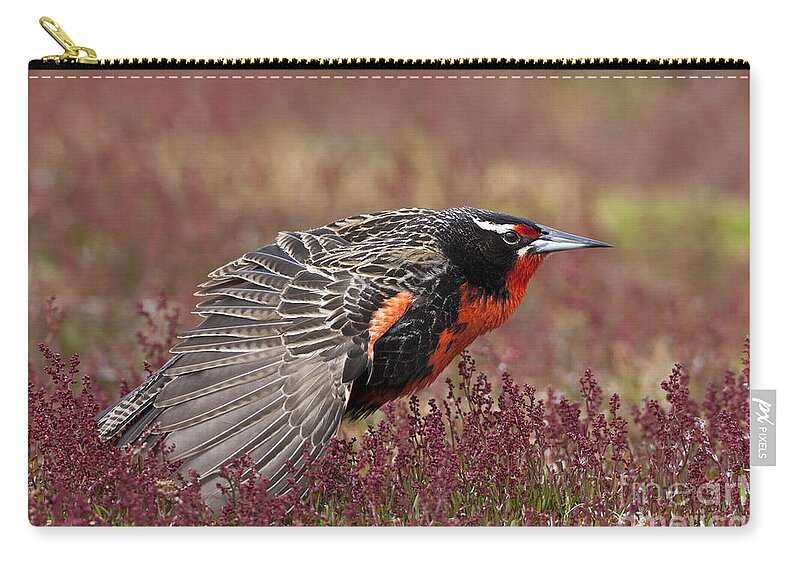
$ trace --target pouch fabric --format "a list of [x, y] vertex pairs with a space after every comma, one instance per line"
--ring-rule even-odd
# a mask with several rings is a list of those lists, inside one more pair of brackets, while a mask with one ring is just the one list
[[[749, 71], [746, 65], [545, 68], [536, 66], [440, 65], [319, 66], [125, 65], [31, 65], [29, 72], [29, 285], [31, 521], [35, 524], [208, 524], [735, 525], [749, 518], [748, 330], [749, 322]], [[403, 397], [366, 420], [346, 421], [320, 440], [315, 467], [307, 474], [312, 457], [292, 448], [293, 468], [281, 470], [282, 494], [250, 475], [263, 466], [256, 443], [241, 439], [233, 465], [213, 480], [226, 488], [216, 509], [208, 509], [193, 473], [179, 470], [185, 480], [165, 486], [175, 473], [156, 459], [131, 469], [131, 452], [93, 438], [93, 415], [141, 383], [166, 361], [177, 334], [198, 325], [193, 294], [211, 271], [275, 241], [279, 233], [317, 228], [355, 215], [411, 208], [442, 210], [462, 206], [501, 212], [612, 244], [613, 250], [558, 253], [537, 270], [515, 315], [494, 332], [477, 338], [459, 369], [458, 360], [414, 400]], [[242, 381], [227, 399], [251, 403], [260, 396]], [[88, 373], [92, 388], [68, 397], [62, 387]], [[290, 432], [264, 425], [251, 433], [273, 443]], [[436, 333], [437, 312], [419, 324], [419, 336]], [[54, 373], [54, 352], [81, 357]], [[211, 439], [223, 428], [202, 424]]]

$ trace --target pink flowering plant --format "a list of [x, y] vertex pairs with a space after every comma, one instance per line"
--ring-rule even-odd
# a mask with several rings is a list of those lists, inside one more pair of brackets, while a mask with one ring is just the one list
[[[577, 381], [579, 398], [571, 400], [551, 387], [541, 394], [533, 385], [516, 382], [508, 371], [493, 379], [481, 372], [472, 356], [463, 353], [454, 379], [447, 378], [443, 396], [423, 403], [416, 397], [387, 404], [359, 437], [341, 436], [332, 440], [323, 456], [307, 470], [305, 486], [295, 480], [287, 494], [270, 496], [265, 478], [245, 476], [253, 462], [246, 455], [231, 462], [222, 470], [228, 502], [220, 513], [212, 513], [201, 501], [196, 474], [180, 477], [167, 449], [144, 450], [135, 446], [123, 449], [98, 439], [93, 416], [110, 400], [89, 375], [82, 374], [79, 356], [64, 357], [40, 342], [41, 367], [31, 363], [29, 371], [29, 518], [33, 525], [612, 525], [728, 526], [745, 524], [749, 516], [749, 346], [745, 343], [741, 369], [708, 386], [701, 400], [691, 397], [689, 374], [678, 364], [661, 384], [663, 401], [650, 397], [624, 411], [619, 394], [605, 395], [600, 382], [589, 369]], [[148, 360], [147, 371], [163, 361], [178, 320], [162, 298], [152, 312], [139, 307], [147, 325], [137, 339]], [[45, 313], [50, 327], [59, 326], [58, 310], [50, 303]]]

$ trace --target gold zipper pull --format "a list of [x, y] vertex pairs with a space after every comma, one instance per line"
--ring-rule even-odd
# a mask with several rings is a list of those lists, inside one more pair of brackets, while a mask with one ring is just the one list
[[98, 64], [99, 62], [96, 53], [93, 49], [76, 45], [62, 28], [55, 21], [48, 17], [41, 17], [38, 22], [57, 43], [66, 51], [61, 55], [44, 56], [41, 60], [48, 61], [90, 64]]

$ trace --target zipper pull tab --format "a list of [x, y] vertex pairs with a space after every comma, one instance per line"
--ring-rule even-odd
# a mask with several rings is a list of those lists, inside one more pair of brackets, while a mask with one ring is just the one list
[[76, 45], [62, 28], [55, 21], [48, 17], [41, 17], [38, 22], [57, 43], [66, 51], [61, 55], [46, 56], [41, 59], [44, 61], [67, 62], [72, 63], [95, 64], [99, 63], [96, 53], [93, 49]]

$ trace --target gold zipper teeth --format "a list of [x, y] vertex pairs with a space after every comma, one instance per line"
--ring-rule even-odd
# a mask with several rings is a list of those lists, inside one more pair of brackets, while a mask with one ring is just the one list
[[616, 58], [542, 59], [486, 58], [395, 59], [391, 58], [334, 58], [312, 59], [274, 58], [227, 58], [205, 59], [157, 58], [105, 58], [98, 61], [100, 67], [185, 67], [189, 68], [226, 67], [301, 68], [449, 68], [455, 69], [497, 67], [504, 68], [545, 68], [554, 69], [597, 68], [661, 69], [670, 68], [734, 68], [749, 69], [749, 65], [744, 59], [699, 58], [638, 59]]

